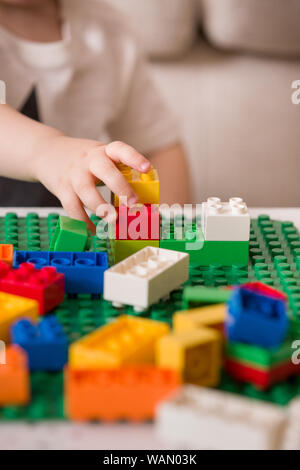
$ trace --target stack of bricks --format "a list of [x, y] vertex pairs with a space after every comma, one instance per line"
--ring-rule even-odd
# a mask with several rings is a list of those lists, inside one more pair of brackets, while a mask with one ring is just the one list
[[212, 197], [207, 199], [202, 205], [201, 221], [196, 220], [190, 221], [184, 220], [184, 227], [182, 222], [176, 223], [170, 227], [166, 226], [163, 218], [160, 246], [162, 248], [178, 251], [183, 251], [188, 253], [190, 257], [190, 264], [193, 266], [206, 266], [215, 265], [230, 266], [234, 265], [247, 266], [249, 255], [250, 223], [250, 215], [246, 205], [241, 198], [233, 197], [227, 202], [221, 202], [220, 198]]
[[117, 214], [117, 218], [116, 222], [112, 228], [111, 237], [111, 242], [114, 254], [114, 264], [119, 262], [140, 250], [148, 246], [159, 248], [160, 232], [159, 195], [159, 181], [157, 172], [153, 167], [147, 174], [142, 174], [124, 165], [118, 165], [122, 174], [138, 196], [138, 204], [129, 208], [126, 202], [114, 195], [113, 202]]
[[134, 421], [146, 420], [153, 418], [157, 405], [180, 386], [180, 378], [177, 372], [166, 368], [154, 367], [155, 348], [157, 341], [169, 332], [169, 326], [165, 323], [148, 319], [122, 315], [114, 322], [98, 329], [78, 340], [71, 345], [69, 351], [69, 363], [65, 370], [65, 410], [68, 417], [77, 420], [98, 420], [111, 421], [123, 419]]
[[[202, 204], [202, 209], [201, 226], [205, 242], [206, 248], [209, 252], [213, 252], [216, 260], [218, 264], [229, 265], [235, 264], [242, 265], [248, 265], [248, 260], [250, 229], [250, 214], [244, 201], [240, 198], [235, 197], [230, 198], [229, 202], [223, 202], [218, 198], [212, 197]], [[213, 264], [211, 255], [209, 254], [210, 264]]]
[[285, 294], [259, 282], [245, 284], [234, 289], [228, 304], [228, 313], [226, 321], [226, 334], [227, 338], [225, 368], [230, 375], [242, 382], [250, 383], [260, 389], [267, 389], [274, 384], [281, 382], [292, 376], [300, 374], [300, 364], [292, 360], [291, 338], [289, 338], [289, 320], [287, 315], [286, 300]]

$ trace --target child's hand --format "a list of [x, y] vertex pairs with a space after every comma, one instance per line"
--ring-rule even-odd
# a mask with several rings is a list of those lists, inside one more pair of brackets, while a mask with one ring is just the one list
[[62, 205], [70, 217], [86, 221], [91, 229], [95, 228], [84, 210], [84, 206], [97, 214], [104, 215], [99, 213], [99, 206], [106, 203], [96, 188], [96, 184], [101, 181], [114, 193], [120, 196], [126, 196], [130, 206], [137, 202], [137, 196], [116, 166], [120, 162], [144, 173], [150, 170], [151, 166], [148, 160], [133, 148], [121, 142], [115, 142], [105, 145], [96, 141], [70, 138], [62, 135], [51, 136], [43, 146], [43, 152], [38, 154], [34, 162], [34, 173], [36, 178], [61, 201]]

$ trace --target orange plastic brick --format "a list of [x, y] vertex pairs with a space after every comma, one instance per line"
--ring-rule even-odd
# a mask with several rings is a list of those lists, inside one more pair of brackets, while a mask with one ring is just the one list
[[29, 372], [26, 353], [20, 347], [13, 345], [6, 348], [5, 359], [6, 361], [5, 365], [0, 363], [0, 406], [13, 405], [23, 405], [29, 402], [30, 398], [30, 385]]
[[180, 385], [179, 374], [175, 371], [149, 366], [150, 367], [124, 368], [112, 370], [105, 369], [81, 371], [65, 368], [65, 394], [66, 412], [69, 418], [76, 420], [94, 420], [113, 421], [123, 419], [134, 421], [141, 421], [153, 418], [157, 404], [168, 398]]
[[11, 244], [0, 244], [0, 261], [2, 261], [6, 263], [10, 266], [12, 266], [13, 262], [13, 245]]

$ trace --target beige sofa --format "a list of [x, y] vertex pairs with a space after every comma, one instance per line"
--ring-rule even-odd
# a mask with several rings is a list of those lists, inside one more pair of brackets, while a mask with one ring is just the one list
[[185, 143], [190, 162], [194, 202], [202, 201], [209, 196], [216, 195], [226, 198], [239, 194], [252, 206], [299, 206], [300, 188], [298, 184], [300, 173], [300, 106], [292, 103], [292, 82], [300, 78], [300, 0], [109, 0], [128, 15], [138, 31], [146, 51], [151, 58], [153, 73], [165, 97], [180, 119]]

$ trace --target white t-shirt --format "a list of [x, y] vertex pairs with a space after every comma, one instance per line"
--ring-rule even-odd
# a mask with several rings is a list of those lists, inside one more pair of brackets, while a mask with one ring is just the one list
[[63, 40], [52, 43], [37, 43], [22, 39], [0, 27], [0, 79], [5, 81], [7, 92], [7, 103], [16, 109], [20, 109], [34, 87], [36, 88], [40, 117], [42, 122], [59, 129], [69, 136], [96, 139], [106, 142], [112, 140], [122, 140], [143, 152], [148, 153], [175, 142], [178, 138], [177, 123], [158, 93], [136, 43], [135, 38], [123, 17], [104, 0], [61, 0], [61, 14], [63, 22]]

